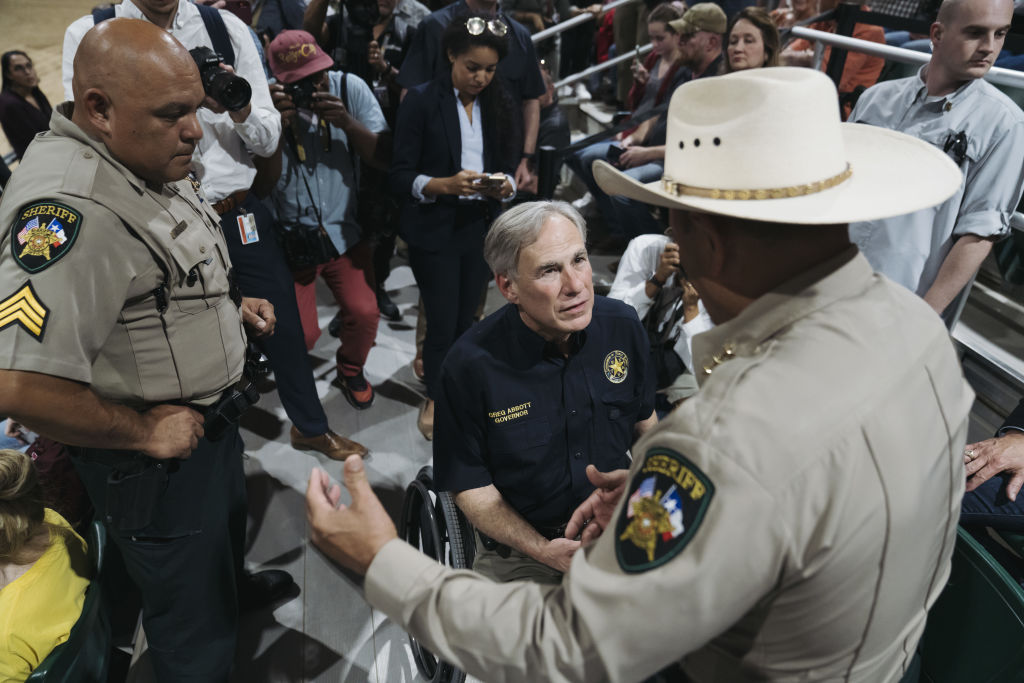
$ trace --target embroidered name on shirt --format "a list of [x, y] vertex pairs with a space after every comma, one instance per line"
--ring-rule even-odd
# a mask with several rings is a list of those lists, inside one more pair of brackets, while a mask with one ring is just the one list
[[503, 423], [527, 416], [529, 413], [529, 409], [532, 405], [532, 402], [526, 402], [501, 410], [488, 412], [488, 416], [495, 424], [499, 424]]

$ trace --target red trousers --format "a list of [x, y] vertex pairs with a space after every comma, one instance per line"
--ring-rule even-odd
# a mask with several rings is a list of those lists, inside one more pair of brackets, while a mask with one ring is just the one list
[[372, 251], [369, 240], [363, 240], [339, 257], [313, 268], [294, 272], [295, 292], [307, 348], [311, 350], [321, 334], [317, 310], [315, 286], [317, 275], [321, 276], [331, 291], [341, 311], [343, 319], [340, 335], [341, 345], [336, 354], [339, 373], [347, 377], [354, 376], [362, 370], [369, 352], [375, 341], [378, 326], [379, 316], [374, 288], [375, 279], [372, 262]]

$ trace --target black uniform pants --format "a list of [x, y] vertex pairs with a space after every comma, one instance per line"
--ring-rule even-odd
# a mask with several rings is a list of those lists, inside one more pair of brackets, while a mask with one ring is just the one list
[[[295, 294], [294, 280], [276, 239], [273, 216], [261, 202], [250, 194], [238, 208], [223, 214], [222, 224], [237, 282], [244, 296], [268, 299], [275, 307], [277, 323], [273, 336], [258, 340], [261, 349], [268, 357], [273, 371], [281, 403], [292, 422], [305, 436], [316, 436], [328, 432], [328, 422], [318, 395], [307, 351]], [[259, 237], [257, 242], [242, 244], [237, 218], [247, 212], [254, 215]]]
[[428, 397], [436, 399], [439, 392], [440, 366], [451, 346], [471, 326], [490, 272], [483, 256], [483, 244], [489, 223], [489, 207], [482, 201], [460, 202], [451, 241], [437, 250], [427, 250], [409, 245], [409, 262], [421, 294], [427, 321], [427, 329], [423, 349], [424, 371]]
[[154, 461], [128, 452], [73, 448], [73, 461], [95, 507], [97, 518], [105, 521], [109, 537], [122, 552], [128, 574], [140, 589], [143, 606], [143, 623], [156, 676], [161, 683], [214, 683], [228, 680], [235, 652], [238, 617], [236, 579], [242, 568], [247, 507], [242, 455], [243, 444], [234, 426], [217, 443], [202, 439], [187, 460]]

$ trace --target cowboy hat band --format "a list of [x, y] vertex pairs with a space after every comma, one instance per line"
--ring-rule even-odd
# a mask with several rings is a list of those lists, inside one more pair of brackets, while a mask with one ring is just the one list
[[941, 151], [913, 137], [883, 128], [840, 122], [836, 89], [825, 75], [813, 69], [778, 67], [748, 70], [689, 82], [675, 90], [667, 115], [666, 153], [662, 180], [643, 184], [602, 161], [594, 162], [594, 178], [605, 193], [629, 197], [653, 205], [705, 212], [761, 221], [800, 224], [838, 224], [900, 215], [938, 204], [954, 193], [963, 180], [957, 166]]

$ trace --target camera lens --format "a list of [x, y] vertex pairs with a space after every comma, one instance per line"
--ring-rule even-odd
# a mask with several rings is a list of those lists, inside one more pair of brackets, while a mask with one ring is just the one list
[[244, 108], [250, 101], [252, 92], [249, 83], [244, 79], [219, 69], [209, 79], [207, 90], [208, 94], [230, 111], [237, 111]]

